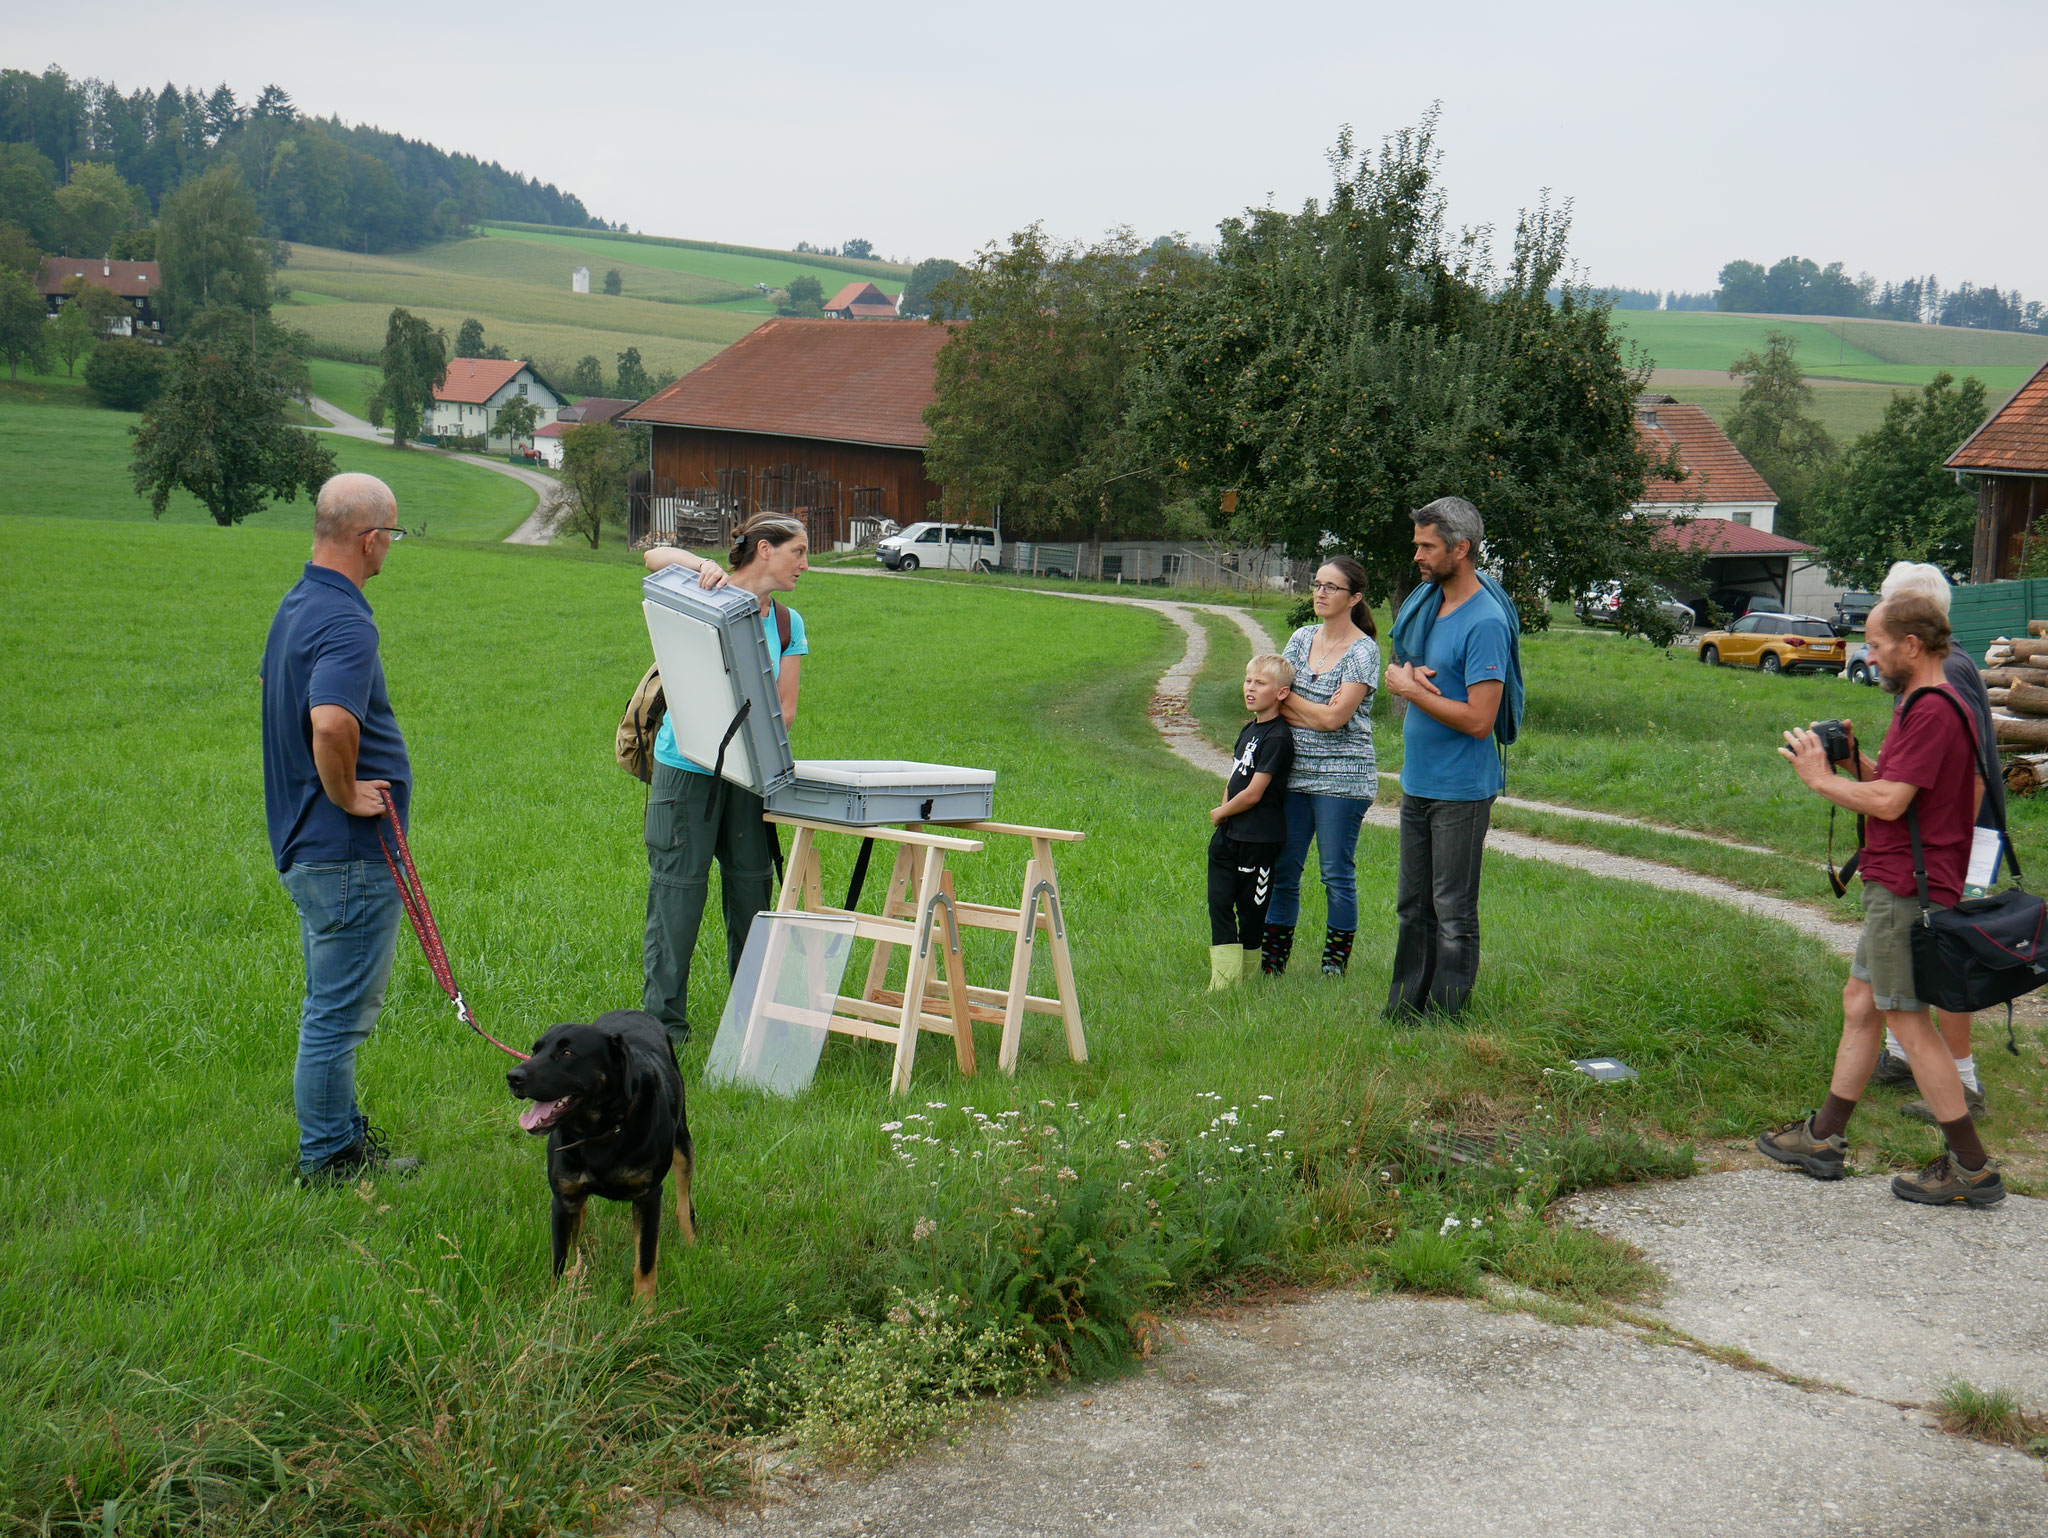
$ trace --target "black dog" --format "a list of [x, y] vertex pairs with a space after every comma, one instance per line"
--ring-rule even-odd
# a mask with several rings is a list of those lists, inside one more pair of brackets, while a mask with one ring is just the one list
[[687, 1124], [682, 1077], [666, 1031], [654, 1017], [638, 1010], [610, 1011], [589, 1025], [567, 1023], [554, 1026], [535, 1043], [532, 1058], [506, 1075], [512, 1095], [536, 1102], [519, 1119], [529, 1133], [549, 1133], [548, 1178], [552, 1193], [553, 1272], [561, 1277], [569, 1248], [580, 1233], [586, 1200], [593, 1195], [634, 1205], [637, 1237], [634, 1292], [645, 1301], [654, 1298], [663, 1181], [672, 1167], [677, 1177], [676, 1214], [685, 1243], [695, 1242], [691, 1184], [694, 1150]]

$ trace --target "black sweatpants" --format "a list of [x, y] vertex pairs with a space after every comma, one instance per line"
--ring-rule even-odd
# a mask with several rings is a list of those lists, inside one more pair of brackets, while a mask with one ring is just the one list
[[1218, 828], [1212, 835], [1208, 856], [1208, 897], [1213, 945], [1237, 944], [1248, 950], [1260, 948], [1272, 886], [1272, 875], [1285, 845], [1279, 842], [1257, 843], [1239, 841]]

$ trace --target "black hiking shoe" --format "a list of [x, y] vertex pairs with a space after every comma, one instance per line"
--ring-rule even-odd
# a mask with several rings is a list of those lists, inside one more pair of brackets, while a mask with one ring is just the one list
[[1973, 1172], [1965, 1171], [1946, 1149], [1939, 1157], [1915, 1176], [1895, 1176], [1891, 1184], [1893, 1196], [1907, 1201], [1936, 1205], [1961, 1204], [1974, 1207], [1987, 1207], [2001, 1202], [2006, 1194], [2001, 1176], [1994, 1162], [1987, 1162], [1983, 1169]]
[[1797, 1167], [1817, 1180], [1837, 1180], [1843, 1178], [1846, 1161], [1846, 1139], [1839, 1133], [1824, 1139], [1814, 1138], [1809, 1116], [1757, 1137], [1758, 1150], [1775, 1161]]
[[1872, 1083], [1885, 1086], [1898, 1086], [1914, 1084], [1912, 1071], [1907, 1060], [1886, 1048], [1881, 1051], [1871, 1078]]
[[417, 1172], [422, 1163], [416, 1156], [392, 1156], [385, 1136], [365, 1120], [363, 1133], [358, 1141], [299, 1175], [297, 1183], [302, 1190], [321, 1189], [350, 1184], [359, 1179], [384, 1174], [405, 1178]]
[[[1937, 1119], [1923, 1098], [1917, 1098], [1901, 1104], [1898, 1113], [1909, 1119], [1930, 1124], [1937, 1124]], [[1964, 1085], [1964, 1091], [1967, 1111], [1973, 1121], [1981, 1122], [1987, 1119], [1988, 1113], [1984, 1091]]]

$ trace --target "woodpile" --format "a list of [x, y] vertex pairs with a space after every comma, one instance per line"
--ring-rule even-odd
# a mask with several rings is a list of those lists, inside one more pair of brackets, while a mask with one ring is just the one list
[[2008, 793], [2016, 795], [2032, 795], [2048, 783], [2048, 753], [2026, 753], [2013, 755], [2007, 759], [2004, 770], [2004, 778]]
[[2048, 669], [2015, 667], [1992, 667], [1979, 670], [1987, 687], [2009, 688], [2020, 684], [2048, 686]]
[[2009, 760], [2005, 778], [2010, 792], [2027, 796], [2048, 783], [2048, 753], [2027, 750], [2048, 749], [2048, 620], [2028, 623], [2028, 636], [2023, 639], [2000, 637], [1987, 648], [1981, 673], [1993, 710], [1993, 723], [1998, 744]]

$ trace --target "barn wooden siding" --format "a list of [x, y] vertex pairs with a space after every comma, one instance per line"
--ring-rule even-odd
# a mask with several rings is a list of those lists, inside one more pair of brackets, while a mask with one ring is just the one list
[[922, 450], [710, 429], [652, 424], [651, 467], [656, 495], [708, 498], [736, 483], [748, 487], [746, 512], [756, 511], [764, 473], [789, 465], [831, 486], [824, 498], [834, 515], [834, 539], [845, 540], [849, 520], [856, 516], [880, 516], [904, 526], [930, 516], [929, 505], [941, 499], [942, 489], [926, 477]]

